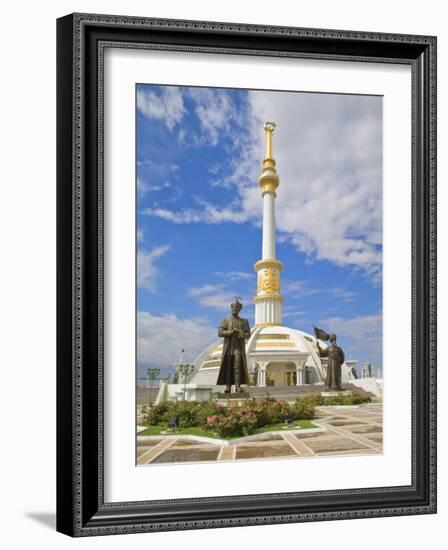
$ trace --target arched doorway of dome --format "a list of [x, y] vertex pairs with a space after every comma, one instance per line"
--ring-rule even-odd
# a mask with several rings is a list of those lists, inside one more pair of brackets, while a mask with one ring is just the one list
[[293, 386], [297, 385], [298, 379], [298, 372], [297, 365], [293, 362], [271, 362], [266, 365], [266, 386]]

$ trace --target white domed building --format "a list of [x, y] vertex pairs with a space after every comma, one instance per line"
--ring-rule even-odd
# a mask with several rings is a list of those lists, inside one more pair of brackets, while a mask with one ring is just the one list
[[[325, 368], [318, 354], [314, 337], [299, 330], [280, 325], [255, 326], [246, 345], [246, 350], [248, 370], [254, 385], [261, 386], [278, 386], [312, 384], [321, 383], [325, 377]], [[219, 371], [223, 342], [216, 342], [198, 356], [195, 363], [195, 374], [190, 383], [205, 384], [216, 384]]]

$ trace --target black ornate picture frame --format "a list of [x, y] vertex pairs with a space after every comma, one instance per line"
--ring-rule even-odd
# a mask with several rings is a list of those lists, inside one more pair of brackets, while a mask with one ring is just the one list
[[[72, 14], [57, 21], [57, 255], [57, 331], [57, 433], [57, 530], [71, 536], [82, 536], [342, 519], [436, 513], [436, 37], [222, 23], [83, 14]], [[103, 49], [112, 44], [121, 48], [151, 48], [174, 51], [205, 52], [348, 61], [408, 64], [412, 72], [412, 183], [412, 484], [407, 486], [253, 495], [241, 495], [154, 501], [149, 493], [146, 501], [109, 503], [104, 501], [103, 450], [103, 237]]]

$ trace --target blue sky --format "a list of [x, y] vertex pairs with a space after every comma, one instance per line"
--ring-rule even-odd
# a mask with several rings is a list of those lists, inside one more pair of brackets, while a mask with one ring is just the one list
[[276, 203], [277, 231], [277, 256], [285, 265], [282, 275], [283, 323], [311, 333], [313, 324], [336, 333], [348, 357], [382, 366], [382, 326], [382, 101], [380, 97], [292, 92], [256, 91], [144, 85], [137, 85], [137, 287], [138, 331], [137, 360], [140, 376], [150, 365], [164, 369], [178, 361], [180, 348], [185, 348], [184, 360], [192, 361], [203, 348], [217, 339], [217, 325], [229, 311], [229, 305], [235, 295], [241, 296], [244, 306], [242, 313], [253, 324], [256, 277], [252, 266], [261, 256], [261, 197], [257, 182], [264, 151], [263, 121], [274, 120], [278, 126], [274, 135], [274, 154], [280, 179]]

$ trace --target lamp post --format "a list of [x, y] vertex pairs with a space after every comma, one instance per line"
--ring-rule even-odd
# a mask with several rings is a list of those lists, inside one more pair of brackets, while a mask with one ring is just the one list
[[194, 365], [192, 364], [184, 363], [180, 363], [177, 365], [177, 369], [180, 375], [183, 376], [184, 380], [183, 399], [184, 400], [185, 400], [186, 390], [187, 377], [192, 373], [194, 369]]
[[156, 368], [148, 368], [147, 371], [147, 377], [150, 381], [150, 382], [149, 405], [152, 406], [152, 393], [153, 381], [157, 379], [159, 377], [160, 373], [160, 369]]

